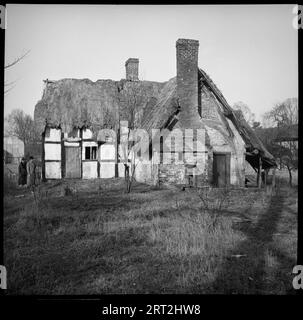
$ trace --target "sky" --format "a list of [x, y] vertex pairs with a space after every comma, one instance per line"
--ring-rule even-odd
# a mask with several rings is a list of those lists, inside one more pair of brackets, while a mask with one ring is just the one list
[[5, 71], [5, 81], [9, 83], [15, 81], [14, 88], [5, 95], [4, 108], [5, 115], [18, 108], [33, 116], [35, 104], [42, 98], [43, 79], [56, 80], [65, 78], [90, 79], [94, 81], [101, 79], [119, 80], [125, 77], [125, 62], [129, 57], [139, 58], [139, 79], [163, 82], [176, 76], [176, 52], [175, 43], [179, 37], [199, 40], [199, 67], [206, 71], [221, 91], [231, 106], [236, 102], [241, 101], [248, 105], [259, 121], [264, 112], [268, 111], [277, 103], [289, 98], [298, 96], [298, 31], [292, 26], [294, 5], [176, 5], [172, 6], [148, 5], [22, 5], [7, 4], [7, 27], [5, 35], [5, 64], [10, 63], [29, 50], [28, 55], [17, 64]]

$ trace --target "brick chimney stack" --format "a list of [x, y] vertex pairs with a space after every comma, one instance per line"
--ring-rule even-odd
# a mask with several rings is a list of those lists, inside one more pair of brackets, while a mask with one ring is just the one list
[[198, 55], [199, 41], [195, 40], [187, 39], [178, 39], [176, 43], [177, 78], [177, 94], [181, 108], [180, 117], [180, 125], [184, 128], [191, 128], [193, 129], [201, 127], [200, 117], [198, 111]]
[[126, 72], [126, 79], [132, 81], [137, 81], [139, 80], [138, 75], [139, 63], [139, 59], [135, 58], [130, 58], [125, 62]]

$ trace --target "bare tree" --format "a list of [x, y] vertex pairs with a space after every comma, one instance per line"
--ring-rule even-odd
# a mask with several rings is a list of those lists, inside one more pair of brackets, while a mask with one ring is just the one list
[[133, 142], [132, 131], [140, 127], [143, 110], [144, 103], [147, 103], [148, 98], [143, 86], [138, 82], [126, 82], [123, 87], [119, 91], [119, 117], [120, 119], [128, 122], [128, 131], [123, 140], [120, 141], [122, 156], [122, 158], [120, 154], [119, 156], [123, 163], [125, 169], [125, 173], [126, 191], [130, 194], [135, 176], [135, 172], [137, 164], [137, 151], [134, 147], [136, 141]]
[[292, 170], [297, 169], [298, 163], [298, 142], [293, 139], [290, 134], [293, 130], [294, 126], [298, 124], [298, 102], [297, 98], [289, 98], [284, 101], [275, 105], [272, 110], [271, 110], [264, 115], [265, 119], [267, 119], [276, 125], [276, 136], [273, 142], [275, 146], [275, 156], [280, 158], [280, 163], [285, 166], [288, 170], [289, 176], [289, 181], [290, 187], [292, 184]]
[[265, 114], [265, 118], [272, 121], [275, 125], [279, 127], [282, 126], [286, 126], [296, 124], [298, 124], [298, 102], [297, 98], [289, 98], [284, 101], [275, 105], [274, 108]]
[[282, 147], [284, 148], [280, 151], [281, 155], [281, 160], [283, 164], [284, 164], [288, 171], [289, 177], [289, 185], [292, 186], [292, 171], [297, 169], [298, 167], [298, 150], [297, 145], [295, 142], [289, 141], [288, 143], [287, 141], [288, 147]]
[[21, 140], [25, 145], [31, 142], [35, 142], [40, 139], [40, 135], [38, 131], [35, 123], [31, 116], [27, 114], [22, 110], [18, 109], [14, 109], [5, 119], [6, 125], [7, 125], [6, 129], [6, 133], [10, 135], [15, 136]]
[[28, 51], [19, 57], [14, 60], [14, 61], [9, 63], [6, 65], [5, 65], [4, 69], [7, 69], [15, 65], [19, 62], [25, 57], [27, 56], [27, 55], [30, 51], [29, 49]]
[[255, 121], [255, 115], [250, 109], [247, 104], [246, 104], [241, 101], [234, 103], [233, 108], [235, 110], [239, 110], [242, 112], [243, 116], [247, 123], [252, 127]]
[[[29, 49], [28, 51], [24, 53], [24, 54], [17, 58], [13, 61], [8, 63], [8, 64], [4, 66], [4, 69], [5, 71], [10, 68], [14, 66], [27, 56], [27, 55], [30, 51]], [[4, 94], [6, 94], [14, 88], [15, 86], [16, 81], [13, 81], [9, 83], [7, 82], [5, 82], [4, 87], [5, 87]]]
[[275, 124], [268, 116], [268, 113], [265, 113], [261, 115], [261, 126], [264, 128], [270, 128], [276, 125]]

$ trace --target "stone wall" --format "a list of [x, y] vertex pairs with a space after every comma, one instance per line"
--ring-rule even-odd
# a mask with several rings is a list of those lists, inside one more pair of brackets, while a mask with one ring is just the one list
[[159, 164], [159, 183], [162, 184], [182, 184], [186, 183], [185, 178], [185, 168], [183, 164], [177, 164], [174, 163], [170, 164]]

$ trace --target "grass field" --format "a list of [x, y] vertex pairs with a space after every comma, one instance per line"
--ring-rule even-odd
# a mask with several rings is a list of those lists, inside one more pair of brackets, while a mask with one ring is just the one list
[[[34, 194], [26, 189], [17, 189], [10, 185], [4, 198], [4, 239], [5, 261], [8, 274], [8, 294], [83, 294], [146, 293], [176, 293], [279, 294], [292, 293], [292, 269], [296, 262], [297, 218], [297, 189], [280, 184], [274, 192], [250, 188], [231, 190], [225, 195], [214, 189], [199, 195], [192, 189], [182, 190], [170, 188], [157, 189], [143, 184], [136, 184], [131, 194], [124, 193], [123, 180], [111, 179], [109, 180], [55, 181], [41, 184]], [[219, 209], [219, 199], [224, 201]]]

